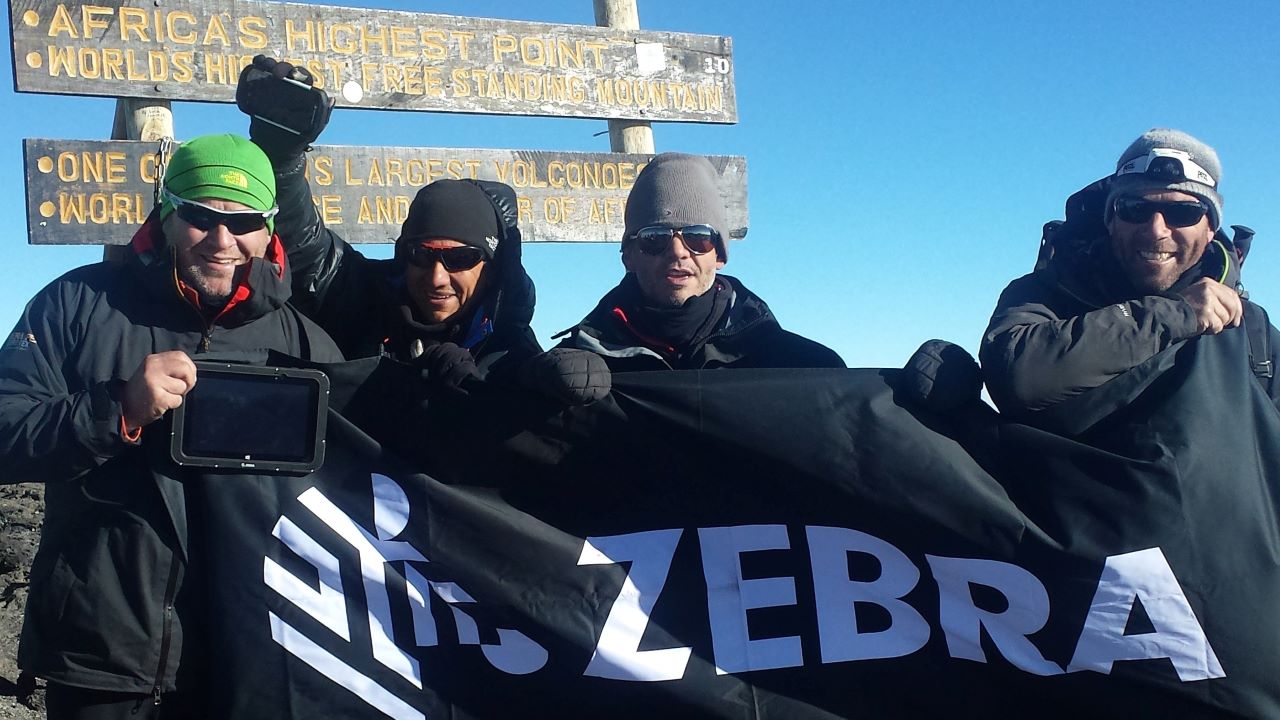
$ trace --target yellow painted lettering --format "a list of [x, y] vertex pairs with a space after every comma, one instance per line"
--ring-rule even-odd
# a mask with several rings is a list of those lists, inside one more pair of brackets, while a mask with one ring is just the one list
[[263, 49], [267, 47], [268, 41], [268, 36], [266, 32], [268, 25], [265, 18], [254, 16], [247, 16], [239, 19], [237, 23], [240, 46], [246, 49]]
[[332, 185], [333, 181], [333, 175], [332, 171], [333, 157], [325, 155], [314, 156], [314, 183], [319, 186], [326, 187]]
[[471, 90], [466, 70], [461, 68], [456, 68], [451, 72], [452, 88], [453, 94], [459, 97], [465, 97], [471, 95]]
[[469, 48], [468, 44], [470, 40], [474, 39], [475, 34], [471, 32], [461, 31], [451, 31], [450, 37], [458, 41], [460, 59], [464, 61], [468, 59]]
[[442, 60], [447, 58], [448, 52], [445, 36], [443, 31], [429, 28], [422, 28], [420, 35], [420, 42], [422, 46], [422, 56], [429, 59], [436, 60]]
[[354, 177], [352, 173], [352, 162], [351, 158], [344, 158], [345, 172], [345, 184], [348, 186], [357, 186], [365, 184], [362, 178]]
[[413, 28], [407, 27], [392, 27], [389, 32], [390, 36], [391, 56], [399, 58], [414, 58], [417, 54], [417, 42]]
[[92, 5], [84, 5], [82, 8], [82, 18], [83, 38], [88, 39], [94, 36], [98, 30], [105, 30], [109, 28], [110, 23], [100, 18], [111, 17], [114, 13], [112, 9], [107, 7]]
[[387, 41], [388, 29], [385, 27], [381, 27], [376, 30], [371, 32], [367, 26], [360, 27], [361, 41], [361, 49], [364, 54], [369, 55], [373, 55], [372, 47], [377, 45], [380, 54], [386, 54], [387, 50]]
[[301, 48], [307, 50], [313, 49], [314, 44], [312, 37], [312, 30], [313, 26], [310, 20], [305, 21], [301, 28], [297, 27], [292, 19], [285, 18], [285, 48], [289, 51], [295, 51]]
[[493, 52], [493, 61], [496, 63], [503, 63], [505, 55], [511, 54], [517, 52], [518, 48], [518, 44], [516, 39], [513, 35], [499, 34], [493, 36], [492, 42]]
[[[166, 15], [166, 28], [169, 38], [178, 43], [192, 45], [196, 44], [198, 37], [197, 33], [191, 27], [197, 23], [195, 17], [189, 13], [182, 11], [176, 11]], [[178, 22], [184, 23], [189, 29], [185, 31], [179, 30]]]
[[356, 41], [356, 28], [350, 24], [338, 23], [330, 26], [330, 46], [333, 51], [339, 54], [347, 55], [354, 54], [358, 49], [358, 45]]
[[231, 41], [228, 32], [219, 15], [213, 15], [210, 18], [202, 43], [203, 45], [208, 46], [216, 43], [224, 47], [230, 47]]
[[322, 195], [318, 204], [319, 213], [325, 224], [329, 226], [339, 225], [343, 223], [340, 203], [342, 198], [337, 195]]
[[119, 10], [119, 29], [121, 40], [128, 42], [132, 33], [139, 42], [149, 42], [149, 18], [146, 11], [140, 8], [122, 7]]
[[172, 54], [171, 59], [173, 66], [173, 80], [182, 83], [190, 83], [194, 78], [194, 51], [180, 51]]
[[49, 28], [47, 33], [49, 37], [56, 37], [60, 35], [64, 35], [69, 39], [79, 39], [75, 24], [72, 20], [65, 5], [59, 3], [55, 8], [54, 14], [50, 22]]

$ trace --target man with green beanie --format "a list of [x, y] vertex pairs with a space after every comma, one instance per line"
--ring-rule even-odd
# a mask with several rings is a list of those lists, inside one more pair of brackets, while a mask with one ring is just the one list
[[262, 362], [270, 350], [325, 362], [343, 359], [325, 332], [287, 304], [290, 288], [284, 253], [272, 230], [276, 189], [269, 162], [256, 146], [242, 136], [218, 135], [190, 139], [174, 152], [163, 178], [162, 201], [132, 239], [130, 256], [122, 263], [100, 263], [71, 270], [41, 291], [27, 306], [16, 328], [0, 346], [0, 458], [6, 466], [6, 482], [45, 482], [46, 515], [40, 545], [34, 561], [19, 654], [20, 668], [47, 681], [46, 704], [49, 718], [199, 718], [205, 712], [200, 689], [186, 682], [202, 655], [196, 619], [199, 544], [188, 543], [184, 488], [167, 470], [168, 433], [152, 424], [178, 405], [198, 380], [193, 358]]
[[1069, 240], [1050, 240], [1043, 262], [1034, 272], [1014, 281], [1003, 291], [980, 346], [983, 378], [999, 410], [1023, 422], [1036, 423], [1039, 412], [1105, 384], [1171, 346], [1243, 327], [1251, 340], [1248, 364], [1273, 401], [1280, 407], [1280, 386], [1274, 371], [1280, 336], [1261, 308], [1243, 296], [1239, 270], [1244, 251], [1222, 232], [1221, 162], [1213, 148], [1184, 131], [1156, 128], [1143, 133], [1121, 153], [1112, 175], [1071, 196], [1065, 228], [1077, 225]]

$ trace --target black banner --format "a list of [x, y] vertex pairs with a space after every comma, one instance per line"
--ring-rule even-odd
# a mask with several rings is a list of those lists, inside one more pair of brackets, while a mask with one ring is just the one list
[[513, 392], [478, 390], [466, 399], [419, 404], [395, 368], [358, 363], [329, 368], [345, 417], [332, 414], [325, 468], [306, 478], [207, 476], [189, 479], [189, 507], [202, 507], [196, 564], [208, 567], [208, 676], [219, 715], [236, 718], [699, 717], [731, 718], [970, 717], [1272, 717], [1280, 715], [1280, 631], [1273, 617], [1280, 598], [1276, 491], [1280, 489], [1280, 415], [1247, 371], [1243, 333], [1233, 331], [1181, 345], [1060, 410], [1061, 434], [1005, 423], [981, 403], [944, 418], [912, 407], [894, 391], [895, 370], [826, 370], [639, 373], [614, 376], [615, 394], [596, 406], [565, 411]]

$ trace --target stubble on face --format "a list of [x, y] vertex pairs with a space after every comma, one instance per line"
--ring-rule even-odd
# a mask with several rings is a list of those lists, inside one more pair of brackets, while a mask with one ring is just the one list
[[[472, 268], [450, 272], [437, 261], [430, 269], [408, 264], [405, 269], [405, 280], [411, 300], [422, 318], [434, 324], [445, 323], [473, 308], [484, 289], [482, 282], [485, 277], [485, 269], [489, 263], [483, 261]], [[462, 242], [449, 239], [434, 239], [424, 242], [426, 246], [440, 249], [464, 246]]]
[[[214, 306], [225, 304], [229, 300], [252, 259], [263, 257], [272, 234], [265, 228], [242, 235], [233, 235], [221, 224], [206, 231], [196, 228], [173, 213], [165, 219], [162, 229], [175, 254], [175, 269], [180, 280], [199, 294], [203, 304]], [[237, 202], [212, 199], [200, 199], [201, 203], [226, 212], [251, 209]]]
[[[1198, 263], [1213, 236], [1207, 214], [1197, 224], [1187, 227], [1172, 227], [1165, 222], [1162, 215], [1158, 213], [1144, 223], [1128, 223], [1113, 215], [1108, 226], [1112, 255], [1131, 284], [1141, 292], [1155, 294], [1167, 291], [1190, 269]], [[1145, 193], [1143, 199], [1158, 202], [1189, 202], [1197, 200], [1196, 196], [1176, 191]]]
[[659, 256], [644, 254], [633, 244], [623, 248], [623, 266], [634, 275], [643, 295], [650, 304], [663, 307], [680, 307], [691, 298], [701, 296], [713, 286], [718, 269], [724, 266], [724, 262], [719, 260], [716, 251], [700, 255], [692, 255], [680, 243], [678, 239], [673, 238], [673, 242], [681, 247], [667, 250]]

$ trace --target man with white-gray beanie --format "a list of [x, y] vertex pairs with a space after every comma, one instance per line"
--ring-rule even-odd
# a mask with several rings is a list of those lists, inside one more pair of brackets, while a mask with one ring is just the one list
[[628, 197], [621, 251], [625, 277], [580, 324], [568, 330], [559, 347], [589, 350], [602, 356], [611, 371], [665, 369], [801, 367], [845, 367], [838, 355], [827, 347], [782, 329], [766, 304], [735, 278], [718, 273], [728, 260], [726, 208], [718, 188], [716, 167], [706, 157], [679, 153], [663, 153], [653, 158], [638, 175]]
[[1076, 243], [1061, 243], [1045, 265], [1010, 284], [1002, 293], [979, 350], [984, 379], [993, 400], [1005, 414], [1033, 422], [1038, 412], [1105, 383], [1174, 344], [1246, 325], [1252, 330], [1250, 368], [1279, 407], [1280, 387], [1273, 372], [1280, 335], [1260, 307], [1243, 298], [1238, 265], [1243, 257], [1219, 229], [1222, 223], [1221, 164], [1215, 149], [1183, 131], [1153, 128], [1140, 136], [1119, 156], [1114, 173], [1098, 186], [1105, 196], [1095, 237], [1080, 237]]

